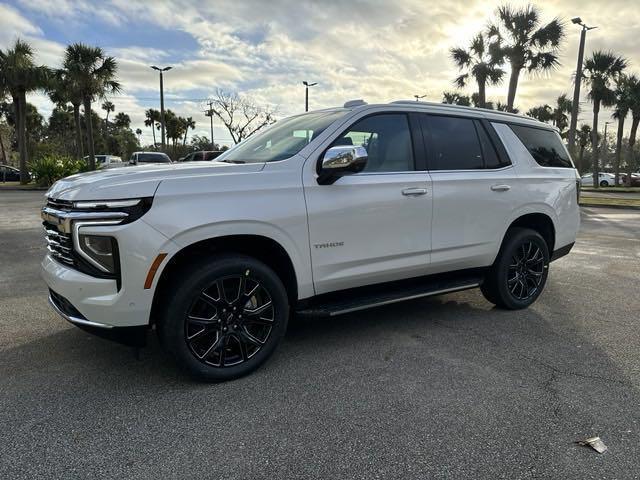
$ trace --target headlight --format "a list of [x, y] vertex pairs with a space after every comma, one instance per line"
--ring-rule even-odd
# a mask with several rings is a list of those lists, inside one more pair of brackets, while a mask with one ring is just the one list
[[120, 223], [130, 223], [140, 218], [151, 208], [153, 197], [145, 197], [141, 198], [113, 200], [77, 201], [73, 203], [73, 212], [114, 212], [126, 214]]
[[117, 242], [115, 238], [107, 236], [84, 234], [80, 233], [78, 239], [79, 253], [92, 264], [101, 270], [108, 273], [115, 274], [117, 263]]

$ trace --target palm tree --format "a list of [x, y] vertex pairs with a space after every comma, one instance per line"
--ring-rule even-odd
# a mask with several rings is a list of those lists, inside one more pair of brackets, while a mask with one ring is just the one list
[[442, 103], [449, 104], [459, 105], [464, 106], [470, 106], [471, 104], [470, 96], [462, 95], [456, 92], [443, 92], [443, 98]]
[[531, 73], [538, 72], [546, 72], [558, 65], [558, 50], [564, 34], [564, 28], [562, 22], [557, 18], [544, 25], [540, 23], [540, 12], [534, 5], [528, 5], [521, 8], [515, 8], [505, 4], [497, 9], [498, 23], [489, 26], [487, 34], [491, 42], [493, 53], [496, 57], [503, 57], [509, 64], [511, 68], [507, 100], [507, 107], [509, 111], [513, 109], [520, 73], [525, 70]]
[[115, 106], [112, 102], [107, 100], [103, 102], [101, 108], [106, 111], [105, 123], [108, 128], [108, 121], [109, 113], [115, 111]]
[[194, 130], [195, 130], [196, 124], [195, 120], [191, 117], [187, 117], [184, 121], [184, 131], [183, 146], [187, 145], [186, 144], [188, 132], [189, 129]]
[[138, 137], [138, 142], [140, 145], [141, 140], [141, 136], [143, 132], [142, 131], [140, 128], [137, 128], [135, 132], [137, 137]]
[[65, 70], [56, 70], [53, 73], [49, 86], [49, 96], [51, 101], [58, 106], [65, 107], [68, 103], [72, 104], [73, 109], [74, 127], [75, 131], [76, 155], [79, 160], [84, 156], [80, 112], [80, 107], [82, 103], [82, 96], [73, 80]]
[[28, 183], [28, 173], [27, 169], [28, 157], [26, 134], [26, 120], [27, 112], [26, 93], [46, 88], [51, 73], [47, 67], [36, 65], [33, 58], [34, 54], [30, 45], [18, 39], [11, 48], [4, 51], [0, 50], [0, 88], [9, 92], [13, 100], [14, 112], [17, 128], [18, 149], [20, 156], [20, 180], [23, 184]]
[[102, 98], [108, 93], [118, 93], [121, 89], [120, 85], [116, 80], [117, 64], [115, 58], [106, 56], [103, 50], [98, 47], [92, 47], [79, 43], [67, 46], [63, 66], [78, 87], [83, 99], [85, 121], [87, 128], [87, 140], [89, 152], [89, 169], [95, 169], [95, 154], [93, 136], [93, 128], [91, 118], [91, 104], [97, 98]]
[[536, 119], [542, 122], [548, 122], [554, 119], [554, 112], [551, 106], [547, 104], [533, 107], [526, 112], [526, 115]]
[[619, 183], [619, 177], [622, 152], [622, 146], [625, 121], [631, 108], [631, 83], [639, 81], [634, 76], [628, 77], [625, 75], [620, 75], [616, 83], [615, 94], [615, 107], [612, 116], [618, 122], [616, 140], [615, 156], [614, 163], [615, 183], [616, 187]]
[[129, 128], [131, 123], [131, 121], [130, 116], [123, 112], [120, 112], [116, 115], [114, 123], [115, 127], [120, 128]]
[[589, 97], [593, 103], [593, 110], [592, 139], [594, 187], [599, 187], [598, 177], [599, 161], [598, 134], [598, 117], [601, 106], [613, 106], [615, 103], [615, 93], [610, 85], [619, 78], [625, 68], [627, 63], [625, 59], [616, 55], [611, 52], [596, 51], [584, 62], [584, 80], [590, 88]]
[[627, 185], [631, 187], [631, 174], [635, 164], [635, 152], [634, 148], [635, 144], [638, 127], [640, 123], [640, 79], [634, 75], [633, 75], [628, 78], [629, 83], [630, 97], [630, 107], [632, 115], [632, 123], [628, 141], [629, 151], [626, 168], [627, 176]]
[[556, 101], [556, 105], [553, 109], [552, 115], [552, 119], [553, 125], [557, 127], [561, 134], [562, 135], [564, 131], [568, 126], [569, 122], [568, 114], [572, 112], [572, 106], [573, 102], [569, 99], [568, 99], [566, 94], [563, 94], [558, 97]]
[[453, 82], [460, 88], [464, 88], [468, 82], [470, 76], [474, 78], [478, 86], [478, 106], [484, 109], [486, 100], [486, 84], [495, 85], [501, 82], [505, 73], [500, 67], [502, 60], [498, 54], [499, 49], [487, 45], [487, 40], [483, 34], [479, 33], [472, 40], [468, 50], [459, 47], [450, 49], [450, 55], [456, 65], [460, 71], [466, 70], [466, 72], [458, 76]]
[[151, 127], [153, 136], [153, 144], [155, 149], [156, 144], [156, 140], [155, 131], [156, 122], [160, 122], [160, 112], [154, 109], [148, 109], [145, 113], [145, 117], [144, 126]]
[[576, 133], [578, 142], [580, 147], [577, 168], [580, 173], [583, 171], [583, 161], [584, 151], [587, 145], [591, 139], [591, 127], [584, 123]]

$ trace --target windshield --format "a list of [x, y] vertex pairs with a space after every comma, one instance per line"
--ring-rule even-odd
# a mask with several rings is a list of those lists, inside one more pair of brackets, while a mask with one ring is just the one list
[[335, 121], [346, 114], [349, 110], [334, 110], [300, 115], [282, 120], [263, 132], [258, 133], [250, 137], [222, 155], [216, 160], [232, 163], [259, 163], [283, 160], [296, 154]]

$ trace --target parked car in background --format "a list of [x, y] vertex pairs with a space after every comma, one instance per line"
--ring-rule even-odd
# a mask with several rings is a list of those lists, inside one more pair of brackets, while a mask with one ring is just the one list
[[[631, 186], [634, 187], [639, 187], [640, 185], [640, 173], [632, 173], [631, 176]], [[627, 175], [623, 173], [624, 174], [620, 174], [619, 183], [623, 186], [627, 184]]]
[[[122, 160], [120, 156], [109, 155], [103, 154], [95, 155], [96, 164], [96, 168], [100, 169], [107, 168], [112, 168], [121, 167], [126, 165]], [[90, 157], [85, 155], [84, 160], [88, 162]]]
[[[8, 165], [0, 164], [0, 182], [9, 182], [20, 181], [20, 171], [16, 168]], [[30, 173], [27, 173], [28, 181], [31, 181], [31, 177]]]
[[[604, 173], [600, 172], [599, 175], [599, 186], [603, 187], [615, 186], [615, 175], [608, 173]], [[593, 173], [582, 175], [581, 180], [581, 186], [593, 186]]]
[[172, 163], [170, 157], [164, 153], [160, 152], [134, 152], [131, 157], [129, 161], [129, 165], [137, 165], [143, 163]]
[[183, 157], [178, 160], [179, 162], [198, 161], [209, 161], [213, 160], [223, 153], [222, 151], [196, 151], [198, 152], [193, 152]]

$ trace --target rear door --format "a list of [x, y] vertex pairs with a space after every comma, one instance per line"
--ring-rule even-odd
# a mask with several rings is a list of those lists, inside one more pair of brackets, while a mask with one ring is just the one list
[[512, 181], [514, 170], [503, 147], [490, 124], [484, 120], [457, 116], [426, 114], [420, 116], [426, 146], [429, 172], [431, 176], [433, 194], [432, 247], [432, 272], [481, 267], [492, 263], [501, 241], [501, 237], [514, 203], [514, 195]]

